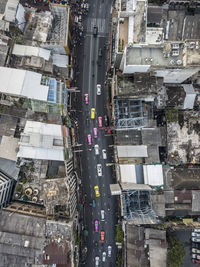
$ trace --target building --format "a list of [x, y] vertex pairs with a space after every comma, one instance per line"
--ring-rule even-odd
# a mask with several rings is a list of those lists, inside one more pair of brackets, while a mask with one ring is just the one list
[[0, 67], [0, 79], [3, 81], [0, 87], [0, 91], [2, 94], [25, 99], [26, 105], [28, 105], [35, 111], [50, 113], [60, 113], [61, 109], [60, 104], [67, 108], [67, 104], [68, 98], [67, 88], [64, 82], [54, 79], [56, 78], [51, 78], [42, 74], [31, 71], [19, 69]]
[[0, 208], [1, 210], [3, 206], [4, 207], [11, 201], [12, 195], [14, 188], [15, 184], [15, 180], [11, 177], [9, 177], [6, 173], [1, 170], [0, 171]]
[[22, 31], [24, 30], [25, 24], [26, 23], [25, 16], [25, 10], [23, 6], [19, 3], [19, 0], [1, 0], [0, 3], [1, 8], [0, 11], [0, 19], [10, 23], [12, 25], [17, 27]]
[[62, 128], [60, 125], [46, 124], [38, 122], [31, 121], [27, 121], [23, 132], [20, 139], [19, 146], [19, 151], [17, 155], [18, 158], [24, 158], [44, 160], [60, 161], [64, 161], [64, 150], [63, 141]]
[[71, 223], [57, 222], [51, 221], [41, 217], [28, 215], [26, 211], [24, 214], [16, 212], [2, 211], [0, 223], [0, 244], [1, 249], [0, 250], [1, 264], [4, 266], [12, 265], [18, 267], [28, 265], [57, 264], [57, 265], [61, 264], [70, 267], [74, 265], [74, 242], [72, 232], [73, 234], [73, 224]]

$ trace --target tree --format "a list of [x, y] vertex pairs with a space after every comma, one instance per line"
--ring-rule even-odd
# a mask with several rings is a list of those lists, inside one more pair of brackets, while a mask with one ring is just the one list
[[183, 259], [185, 255], [185, 250], [183, 245], [181, 241], [177, 239], [175, 235], [172, 233], [168, 233], [167, 236], [168, 248], [167, 263], [169, 267], [178, 267], [182, 266], [183, 262]]

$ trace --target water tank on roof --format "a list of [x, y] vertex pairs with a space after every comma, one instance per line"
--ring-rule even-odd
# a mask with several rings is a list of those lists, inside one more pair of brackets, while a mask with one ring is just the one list
[[180, 59], [176, 61], [177, 65], [181, 65], [182, 63], [182, 59], [181, 61]]
[[170, 60], [170, 65], [175, 65], [175, 60], [171, 59], [173, 60]]

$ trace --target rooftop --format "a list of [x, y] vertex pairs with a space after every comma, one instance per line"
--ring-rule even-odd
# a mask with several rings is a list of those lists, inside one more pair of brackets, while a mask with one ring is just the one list
[[168, 162], [175, 164], [186, 163], [196, 163], [200, 162], [200, 158], [199, 137], [200, 134], [199, 129], [199, 111], [185, 111], [183, 116], [182, 113], [177, 110], [168, 110], [167, 138], [168, 142]]
[[64, 154], [63, 139], [62, 128], [60, 125], [52, 124], [40, 123], [42, 122], [27, 121], [23, 132], [21, 135], [19, 146], [19, 151], [17, 156], [21, 158], [26, 158], [46, 160], [53, 160], [64, 161]]
[[127, 260], [126, 265], [130, 267], [130, 266], [135, 267], [141, 267], [141, 266], [145, 267], [149, 266], [149, 261], [148, 263], [147, 257], [145, 252], [144, 243], [144, 229], [143, 227], [139, 227], [132, 224], [126, 223], [125, 227], [126, 231], [127, 240], [126, 245], [126, 258]]
[[[178, 45], [177, 52], [176, 56], [173, 56], [173, 51], [170, 43], [166, 43], [164, 46], [158, 45], [138, 45], [136, 44], [132, 47], [127, 47], [126, 61], [126, 65], [128, 66], [135, 65], [140, 65], [156, 67], [156, 68], [163, 67], [169, 67], [176, 64], [177, 65], [182, 65], [182, 54], [183, 50], [182, 47], [177, 44]], [[166, 54], [167, 56], [164, 55]]]
[[167, 248], [166, 235], [166, 231], [165, 231], [154, 229], [149, 228], [145, 229], [145, 244], [146, 242], [149, 246], [149, 250], [150, 264], [151, 267], [158, 266], [166, 266], [167, 264]]
[[24, 70], [9, 68], [4, 67], [0, 67], [0, 80], [2, 81], [0, 87], [0, 92], [10, 94], [12, 95], [23, 96], [34, 99], [40, 100], [47, 101], [49, 87], [45, 85], [42, 85], [41, 82], [42, 75], [38, 73]]
[[147, 146], [143, 145], [137, 146], [133, 146], [129, 145], [131, 146], [117, 146], [117, 150], [118, 156], [119, 158], [123, 157], [124, 158], [137, 157], [135, 158], [140, 157], [148, 157], [147, 150]]

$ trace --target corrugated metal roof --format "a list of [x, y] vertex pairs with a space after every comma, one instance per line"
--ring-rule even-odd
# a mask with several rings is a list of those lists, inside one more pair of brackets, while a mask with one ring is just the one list
[[186, 92], [186, 96], [184, 102], [184, 107], [182, 108], [187, 109], [193, 109], [196, 96], [196, 91], [195, 93], [194, 88], [192, 84], [183, 84], [184, 91]]
[[39, 159], [64, 161], [64, 150], [63, 143], [62, 130], [61, 125], [49, 124], [33, 121], [27, 121], [24, 130], [23, 134], [21, 135], [19, 151], [17, 155], [18, 157], [27, 158]]
[[117, 146], [118, 157], [120, 158], [122, 157], [127, 158], [134, 157], [138, 158], [136, 157], [148, 157], [147, 150], [147, 146], [143, 145], [139, 145], [137, 146]]
[[121, 182], [136, 183], [137, 183], [136, 178], [136, 174], [135, 165], [125, 164], [123, 165], [119, 165], [120, 168]]
[[47, 101], [47, 99], [49, 87], [44, 85], [41, 85], [41, 79], [42, 75], [38, 73], [19, 69], [0, 67], [0, 81], [1, 79], [0, 88], [0, 92], [1, 92], [14, 95], [19, 95], [34, 99], [40, 100]]
[[144, 180], [145, 184], [147, 184], [153, 186], [158, 186], [163, 185], [163, 173], [162, 166], [161, 164], [159, 165], [145, 165], [143, 166], [144, 176]]
[[6, 3], [5, 14], [4, 20], [11, 22], [13, 22], [14, 24], [15, 20], [16, 14], [18, 3], [19, 5], [19, 0], [8, 0], [7, 5]]
[[12, 54], [19, 56], [34, 56], [44, 58], [45, 60], [49, 60], [51, 51], [49, 50], [38, 47], [28, 46], [23, 45], [15, 44], [13, 49]]
[[57, 54], [53, 54], [52, 58], [53, 60], [53, 64], [59, 67], [61, 67], [66, 68], [69, 64], [69, 56]]
[[163, 77], [164, 79], [164, 83], [182, 83], [190, 77], [199, 71], [199, 68], [192, 68], [188, 69], [188, 68], [186, 69], [169, 69], [159, 70], [155, 71], [155, 75], [158, 77]]

